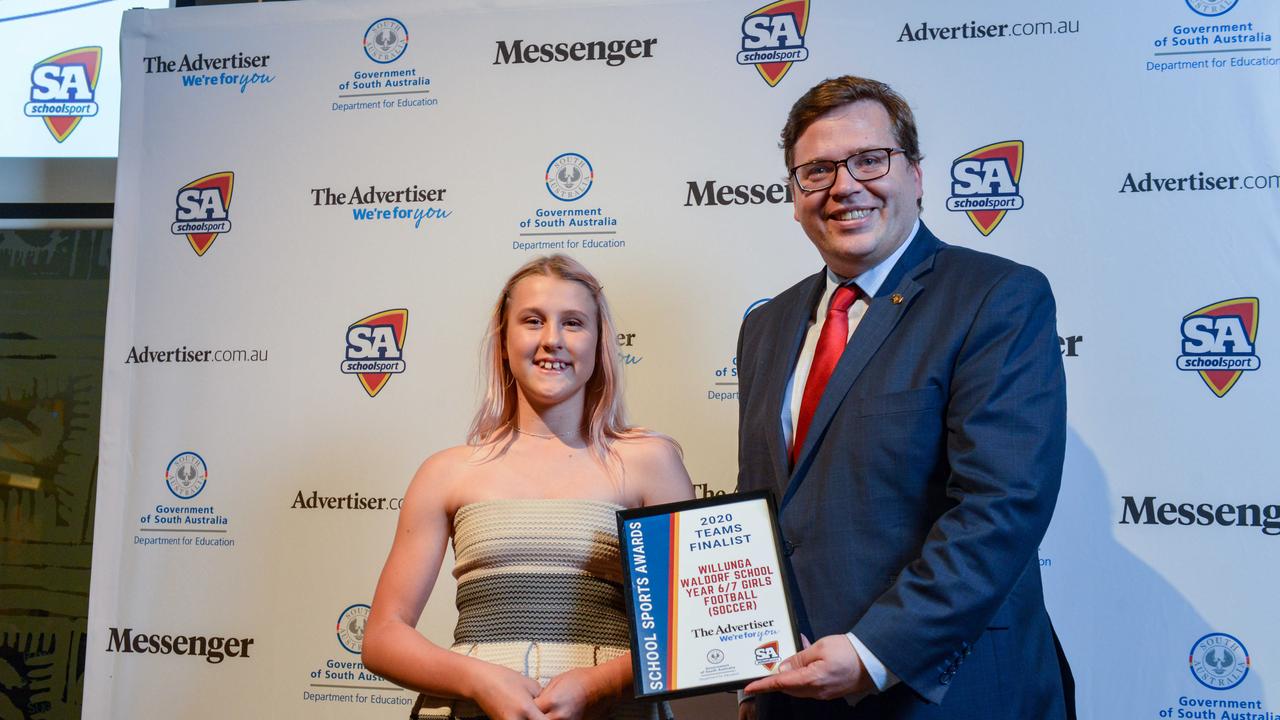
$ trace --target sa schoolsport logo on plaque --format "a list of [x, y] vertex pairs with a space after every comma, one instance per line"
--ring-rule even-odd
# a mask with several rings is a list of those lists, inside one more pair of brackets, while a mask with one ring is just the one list
[[1255, 347], [1259, 317], [1259, 300], [1255, 297], [1243, 297], [1220, 301], [1193, 311], [1185, 316], [1181, 321], [1182, 351], [1177, 360], [1178, 370], [1197, 372], [1208, 387], [1219, 398], [1224, 397], [1234, 386], [1244, 372], [1258, 370], [1261, 363]]
[[95, 116], [98, 112], [95, 94], [102, 62], [102, 47], [92, 46], [72, 49], [53, 55], [38, 62], [33, 67], [31, 78], [30, 101], [23, 107], [26, 117], [40, 117], [56, 142], [62, 143], [71, 135], [83, 118]]
[[1009, 140], [995, 143], [975, 149], [955, 159], [951, 169], [951, 194], [946, 203], [947, 209], [954, 212], [964, 212], [983, 236], [989, 236], [1001, 222], [1008, 211], [1022, 209], [1023, 201], [1019, 188], [1025, 146], [1021, 140]]
[[175, 220], [170, 229], [173, 235], [185, 235], [194, 252], [202, 257], [220, 234], [231, 230], [229, 211], [234, 183], [234, 172], [223, 171], [204, 176], [186, 184], [177, 192]]
[[370, 315], [351, 324], [346, 330], [346, 356], [341, 365], [341, 371], [345, 374], [355, 374], [369, 397], [376, 397], [393, 374], [404, 373], [403, 349], [407, 330], [407, 308], [386, 310]]
[[737, 63], [741, 65], [754, 65], [760, 75], [770, 87], [776, 87], [790, 69], [793, 63], [806, 61], [809, 55], [805, 42], [810, 5], [808, 0], [780, 0], [756, 9], [745, 17], [741, 26], [741, 49], [737, 56]]

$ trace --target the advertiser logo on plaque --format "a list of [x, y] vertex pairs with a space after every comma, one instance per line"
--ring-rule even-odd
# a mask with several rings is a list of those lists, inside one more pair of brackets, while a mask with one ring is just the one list
[[656, 699], [686, 696], [736, 688], [774, 672], [778, 662], [799, 651], [799, 638], [783, 573], [773, 498], [766, 492], [751, 492], [622, 511], [618, 515], [632, 646], [636, 698]]

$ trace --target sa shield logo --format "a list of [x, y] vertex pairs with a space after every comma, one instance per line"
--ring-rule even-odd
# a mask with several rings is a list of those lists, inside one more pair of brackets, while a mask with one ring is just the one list
[[745, 17], [741, 25], [742, 38], [741, 49], [737, 56], [737, 63], [741, 65], [754, 65], [761, 76], [771, 87], [776, 86], [788, 72], [794, 62], [803, 62], [809, 57], [804, 42], [810, 6], [809, 0], [780, 0], [756, 9]]
[[405, 363], [402, 355], [407, 329], [408, 309], [392, 309], [379, 312], [357, 321], [348, 327], [346, 333], [346, 357], [340, 367], [343, 374], [356, 374], [369, 397], [375, 397], [387, 383], [391, 375], [405, 372]]
[[755, 664], [764, 666], [767, 670], [772, 671], [777, 663], [780, 661], [779, 650], [779, 643], [775, 640], [763, 644], [757, 647], [754, 651]]
[[1182, 352], [1177, 359], [1177, 367], [1181, 370], [1198, 372], [1205, 383], [1217, 397], [1223, 397], [1236, 383], [1245, 371], [1253, 371], [1261, 368], [1255, 345], [1259, 318], [1259, 300], [1254, 296], [1221, 301], [1196, 310], [1184, 317], [1181, 324]]
[[948, 210], [966, 213], [973, 224], [984, 236], [990, 235], [1000, 223], [1008, 211], [1022, 209], [1023, 199], [1019, 191], [1024, 146], [1022, 140], [1009, 140], [988, 145], [972, 151], [954, 160], [951, 171], [952, 187], [946, 206]]
[[94, 96], [101, 66], [102, 47], [93, 46], [77, 48], [53, 55], [34, 64], [31, 77], [30, 101], [24, 106], [24, 114], [29, 117], [40, 117], [56, 141], [61, 144], [76, 129], [82, 118], [95, 116], [99, 110]]
[[173, 235], [186, 235], [191, 246], [198, 256], [203, 256], [219, 234], [230, 230], [229, 210], [234, 182], [234, 172], [224, 171], [204, 176], [185, 185], [177, 192], [175, 221], [170, 228]]

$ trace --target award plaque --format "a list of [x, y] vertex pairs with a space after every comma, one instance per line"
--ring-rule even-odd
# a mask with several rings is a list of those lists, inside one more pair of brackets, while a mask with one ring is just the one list
[[665, 699], [739, 688], [774, 671], [779, 662], [797, 652], [800, 645], [781, 554], [774, 502], [767, 490], [619, 511], [617, 515], [631, 644], [635, 696], [639, 699]]

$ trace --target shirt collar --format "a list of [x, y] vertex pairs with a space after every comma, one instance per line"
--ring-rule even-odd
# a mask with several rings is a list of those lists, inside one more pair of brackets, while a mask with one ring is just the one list
[[[917, 237], [921, 224], [918, 216], [907, 239], [895, 252], [875, 266], [852, 279], [865, 296], [870, 298], [875, 296], [883, 283], [908, 247]], [[835, 287], [847, 283], [850, 279], [839, 275], [827, 267], [827, 294], [834, 292]]]

